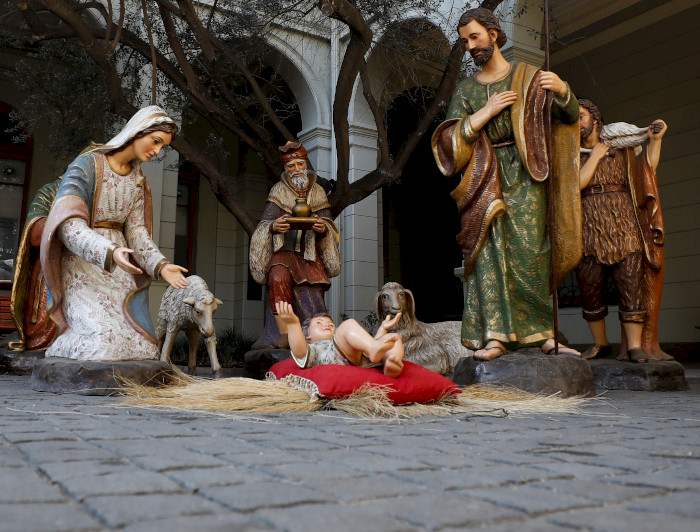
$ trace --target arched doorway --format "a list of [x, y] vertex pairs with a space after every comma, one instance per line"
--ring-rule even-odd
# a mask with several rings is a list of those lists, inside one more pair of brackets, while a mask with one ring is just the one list
[[[461, 320], [463, 306], [462, 283], [454, 274], [454, 269], [462, 264], [461, 250], [455, 238], [461, 224], [456, 205], [450, 194], [458, 182], [458, 177], [445, 177], [439, 171], [433, 158], [430, 143], [430, 134], [443, 118], [439, 116], [414, 151], [403, 171], [400, 183], [383, 189], [384, 267], [385, 281], [397, 281], [413, 292], [418, 319], [425, 321]], [[429, 91], [422, 87], [417, 87], [404, 92], [394, 99], [386, 114], [391, 152], [396, 153], [408, 133], [415, 128], [419, 116], [416, 102], [422, 102], [429, 97]]]

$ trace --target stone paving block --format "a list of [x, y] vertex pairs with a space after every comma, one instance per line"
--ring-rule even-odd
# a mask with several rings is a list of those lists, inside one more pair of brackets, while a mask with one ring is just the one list
[[465, 488], [470, 488], [517, 484], [559, 477], [563, 476], [528, 467], [515, 468], [510, 466], [491, 464], [487, 461], [479, 461], [474, 467], [458, 470], [442, 470], [407, 472], [398, 472], [391, 473], [392, 476], [444, 490], [459, 490]]
[[239, 511], [249, 511], [267, 507], [285, 506], [285, 507], [307, 503], [317, 503], [334, 502], [333, 498], [319, 491], [312, 490], [295, 484], [279, 482], [252, 482], [247, 484], [219, 487], [211, 487], [200, 490], [200, 494], [218, 502], [228, 508]]
[[0, 467], [0, 504], [13, 503], [54, 502], [66, 501], [66, 498], [57, 487], [53, 486], [33, 469], [28, 467], [8, 468]]
[[358, 505], [341, 506], [334, 504], [307, 504], [287, 508], [258, 510], [254, 515], [255, 518], [269, 522], [278, 530], [289, 532], [329, 531], [336, 532], [379, 531], [386, 532], [408, 532], [421, 530], [421, 528], [409, 525], [406, 521], [388, 515], [385, 508], [368, 508]]
[[37, 466], [45, 475], [55, 482], [60, 482], [67, 479], [84, 476], [86, 471], [89, 471], [92, 475], [99, 476], [112, 473], [130, 471], [135, 472], [140, 470], [127, 461], [117, 457], [113, 457], [102, 460], [97, 460], [41, 463]]
[[255, 453], [237, 453], [231, 452], [224, 454], [223, 453], [218, 456], [221, 460], [238, 465], [246, 466], [250, 467], [254, 466], [258, 467], [273, 466], [286, 463], [297, 463], [301, 461], [312, 463], [311, 457], [307, 455], [305, 459], [294, 455], [277, 451], [260, 451]]
[[530, 464], [533, 469], [540, 469], [559, 476], [569, 476], [578, 479], [593, 479], [598, 477], [609, 476], [621, 472], [612, 470], [609, 468], [572, 462], [551, 462], [547, 463], [542, 463]]
[[[26, 459], [24, 455], [14, 448], [11, 447], [0, 439], [0, 468], [19, 467], [24, 467]], [[0, 438], [2, 435], [2, 431], [0, 431]]]
[[552, 491], [544, 492], [540, 489], [528, 485], [506, 486], [499, 489], [490, 488], [477, 490], [471, 489], [458, 492], [474, 499], [488, 501], [501, 506], [522, 511], [532, 515], [537, 515], [548, 512], [594, 506], [592, 502], [584, 498]]
[[[329, 478], [329, 462], [313, 461], [315, 462], [302, 462], [274, 465], [267, 465], [257, 469], [273, 476], [280, 477], [293, 482], [303, 481], [304, 484], [309, 484], [313, 485], [317, 480]], [[344, 465], [337, 459], [332, 465], [332, 473], [333, 477], [342, 483], [344, 478], [356, 476], [358, 471], [348, 465]], [[352, 460], [352, 453], [348, 453], [350, 460]]]
[[[572, 532], [571, 527], [563, 527], [550, 523], [546, 516], [527, 520], [505, 520], [504, 522], [489, 526], [484, 528], [490, 532]], [[465, 528], [457, 527], [449, 527], [445, 528], [441, 528], [439, 532], [463, 532]]]
[[433, 490], [421, 495], [401, 497], [390, 501], [372, 501], [355, 505], [357, 512], [366, 512], [372, 509], [383, 509], [387, 514], [399, 519], [403, 520], [420, 529], [434, 530], [449, 526], [471, 527], [484, 525], [508, 518], [517, 518], [525, 515], [516, 510], [467, 496], [462, 493], [453, 492], [448, 494]]
[[225, 532], [274, 532], [276, 529], [259, 521], [255, 521], [249, 516], [233, 513], [224, 514], [187, 516], [180, 516], [172, 518], [164, 518], [156, 520], [148, 520], [130, 525], [124, 528], [124, 532], [135, 532], [174, 531]]
[[59, 532], [98, 531], [104, 529], [101, 523], [93, 518], [79, 505], [72, 503], [38, 503], [14, 504], [0, 504], [0, 532]]
[[110, 527], [121, 527], [132, 524], [177, 516], [186, 516], [205, 515], [218, 513], [222, 511], [221, 507], [215, 503], [193, 495], [171, 494], [165, 495], [147, 494], [143, 495], [126, 495], [91, 497], [84, 500], [83, 505], [94, 515], [98, 516]]
[[628, 486], [616, 484], [606, 481], [609, 479], [599, 479], [598, 481], [590, 480], [578, 480], [573, 482], [568, 480], [556, 480], [541, 482], [537, 482], [530, 485], [535, 488], [540, 488], [556, 492], [568, 494], [587, 499], [591, 501], [602, 503], [615, 502], [661, 493], [663, 490], [659, 488]]
[[60, 486], [75, 500], [80, 501], [88, 497], [118, 495], [148, 494], [181, 493], [185, 490], [174, 481], [168, 478], [149, 471], [132, 470], [123, 472], [109, 473], [97, 476], [90, 475], [86, 476], [75, 476], [59, 481]]
[[164, 472], [170, 470], [185, 469], [199, 466], [202, 467], [225, 466], [226, 462], [216, 457], [179, 448], [179, 446], [175, 446], [163, 445], [163, 440], [155, 440], [150, 442], [151, 454], [144, 456], [136, 456], [130, 457], [134, 463], [146, 469], [153, 471]]
[[657, 532], [662, 531], [685, 532], [697, 532], [699, 521], [671, 514], [654, 514], [647, 512], [636, 512], [628, 510], [621, 505], [616, 506], [606, 506], [603, 512], [598, 508], [566, 512], [550, 516], [548, 520], [556, 525], [594, 532]]
[[14, 432], [4, 435], [8, 442], [15, 444], [24, 443], [46, 441], [78, 441], [78, 438], [69, 432], [49, 431], [44, 431], [42, 432]]
[[142, 439], [94, 441], [90, 442], [96, 447], [103, 450], [107, 453], [122, 457], [126, 457], [131, 458], [157, 455], [159, 450], [155, 448], [157, 442], [153, 439], [143, 438]]
[[627, 506], [628, 510], [636, 512], [646, 512], [677, 516], [698, 520], [700, 526], [700, 507], [698, 504], [698, 492], [690, 491], [684, 491], [651, 498], [646, 498], [642, 500], [630, 502]]
[[348, 504], [363, 501], [379, 499], [390, 499], [423, 493], [429, 488], [410, 482], [400, 482], [390, 476], [382, 474], [371, 474], [365, 476], [346, 478], [339, 482], [335, 478], [322, 480], [314, 480], [313, 488], [329, 495]]
[[187, 489], [191, 491], [197, 491], [207, 487], [235, 485], [244, 483], [269, 481], [273, 480], [271, 476], [259, 471], [253, 471], [246, 468], [227, 465], [228, 466], [205, 468], [201, 467], [169, 471], [166, 473], [169, 478], [182, 485]]
[[17, 447], [28, 456], [29, 460], [33, 463], [61, 462], [66, 461], [76, 461], [95, 460], [107, 457], [111, 454], [92, 445], [81, 441], [43, 441], [41, 442], [32, 442], [20, 444]]
[[[350, 467], [358, 472], [373, 473], [388, 473], [390, 474], [408, 466], [406, 460], [397, 459], [374, 455], [370, 453], [355, 454], [358, 458], [354, 460], [345, 462]], [[343, 456], [342, 452], [335, 455], [336, 460]]]
[[681, 472], [669, 469], [661, 471], [648, 473], [638, 474], [621, 475], [610, 478], [609, 482], [617, 484], [647, 487], [660, 488], [670, 490], [693, 490], [700, 491], [700, 481], [691, 479], [684, 478]]

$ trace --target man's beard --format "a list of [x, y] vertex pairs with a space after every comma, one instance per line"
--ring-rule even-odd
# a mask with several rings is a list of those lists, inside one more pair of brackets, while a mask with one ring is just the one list
[[[494, 50], [494, 44], [492, 41], [489, 46], [485, 48], [481, 47], [477, 47], [473, 48], [470, 52], [476, 66], [481, 66], [490, 60], [493, 54]], [[474, 55], [478, 52], [483, 52], [479, 55]]]
[[595, 128], [595, 123], [591, 122], [589, 125], [580, 131], [581, 139], [585, 139], [592, 133], [594, 126]]
[[[291, 173], [287, 172], [288, 177], [294, 186], [299, 189], [306, 189], [309, 184], [308, 174], [308, 170], [303, 170], [305, 171], [295, 173], [296, 175], [292, 175]], [[297, 175], [302, 173], [304, 175]]]

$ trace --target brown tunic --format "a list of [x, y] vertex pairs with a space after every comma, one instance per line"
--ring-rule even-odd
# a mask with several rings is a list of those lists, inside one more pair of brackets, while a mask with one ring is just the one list
[[[592, 256], [600, 264], [610, 265], [619, 263], [632, 253], [642, 251], [641, 235], [636, 220], [633, 203], [628, 187], [627, 167], [624, 152], [616, 149], [614, 157], [606, 156], [601, 160], [588, 186], [603, 185], [617, 185], [624, 186], [626, 190], [586, 195], [582, 199], [583, 245], [583, 256]], [[589, 154], [581, 153], [581, 166], [588, 160]]]

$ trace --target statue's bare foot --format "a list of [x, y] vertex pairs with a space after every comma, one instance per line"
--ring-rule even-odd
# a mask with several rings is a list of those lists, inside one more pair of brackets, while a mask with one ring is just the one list
[[477, 350], [472, 357], [476, 360], [489, 360], [497, 358], [505, 354], [506, 350], [504, 346], [499, 342], [497, 341], [491, 341], [487, 343], [484, 349]]
[[402, 373], [404, 365], [402, 360], [395, 356], [391, 356], [384, 361], [384, 369], [383, 371], [385, 376], [396, 378]]
[[[544, 354], [551, 355], [555, 354], [555, 344], [553, 339], [548, 339], [542, 346], [542, 350]], [[558, 354], [570, 354], [578, 356], [582, 356], [580, 352], [572, 348], [565, 346], [558, 342]]]
[[370, 359], [373, 363], [383, 361], [385, 353], [395, 345], [399, 338], [398, 333], [389, 333], [373, 340], [367, 354]]

